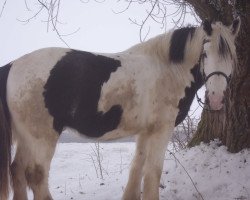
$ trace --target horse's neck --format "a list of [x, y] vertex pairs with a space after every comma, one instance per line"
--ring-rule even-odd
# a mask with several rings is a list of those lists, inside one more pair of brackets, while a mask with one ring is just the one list
[[168, 60], [169, 49], [169, 45], [170, 39], [171, 38], [169, 34], [162, 34], [160, 35], [148, 40], [148, 41], [143, 42], [136, 45], [127, 50], [127, 52], [134, 54], [145, 55], [145, 56], [154, 58], [162, 61], [165, 62]]
[[[178, 84], [184, 86], [189, 85], [191, 80], [197, 84], [197, 90], [202, 85], [201, 83], [202, 77], [200, 71], [196, 72], [197, 70], [195, 66], [199, 65], [200, 56], [203, 48], [204, 32], [202, 28], [198, 27], [193, 34], [192, 37], [188, 37], [185, 45], [184, 54], [184, 59], [178, 63], [171, 61], [169, 56], [171, 39], [173, 31], [169, 33], [160, 35], [145, 42], [136, 45], [129, 49], [128, 48], [128, 53], [146, 56], [146, 60], [147, 59], [151, 60], [151, 63], [155, 63], [157, 65], [162, 67], [163, 71], [167, 71], [167, 74], [171, 74], [171, 78]], [[157, 67], [152, 65], [153, 68]]]
[[[160, 35], [148, 40], [148, 41], [140, 43], [134, 46], [127, 50], [130, 53], [145, 55], [149, 57], [151, 57], [163, 62], [165, 65], [170, 66], [173, 64], [169, 57], [169, 55], [171, 39], [173, 32], [173, 31], [168, 33]], [[190, 66], [192, 68], [197, 62], [198, 64], [199, 59], [203, 46], [204, 35], [204, 31], [199, 27], [197, 27], [193, 36], [191, 40], [188, 39], [186, 43], [184, 53], [185, 57], [182, 63], [177, 63], [179, 66], [184, 67]]]

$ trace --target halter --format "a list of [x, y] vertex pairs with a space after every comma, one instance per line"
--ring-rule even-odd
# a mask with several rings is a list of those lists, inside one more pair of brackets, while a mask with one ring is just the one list
[[224, 72], [219, 71], [215, 71], [211, 73], [207, 76], [205, 78], [204, 82], [206, 83], [210, 77], [214, 75], [219, 75], [217, 76], [222, 75], [226, 80], [227, 84], [228, 84], [231, 78], [231, 75], [227, 76]]
[[[206, 83], [210, 77], [214, 75], [219, 75], [217, 76], [222, 75], [226, 80], [227, 84], [229, 83], [231, 79], [231, 75], [227, 76], [224, 72], [218, 71], [214, 71], [204, 78], [204, 83]], [[214, 110], [210, 109], [209, 109], [205, 107], [206, 103], [202, 101], [200, 97], [199, 98], [198, 94], [196, 90], [196, 95], [195, 93], [197, 101], [200, 106], [207, 111], [214, 112]], [[204, 72], [203, 73], [204, 75]]]
[[[203, 76], [204, 85], [208, 80], [208, 79], [214, 75], [222, 76], [226, 79], [227, 85], [230, 82], [231, 78], [231, 73], [229, 76], [224, 73], [225, 72], [219, 71], [215, 71], [211, 73], [206, 76], [205, 77], [204, 68], [202, 72], [203, 74], [202, 78]], [[199, 97], [197, 92], [199, 91], [196, 91], [196, 95], [195, 93], [197, 100], [198, 104], [204, 109], [211, 112], [215, 111], [207, 108], [205, 108], [206, 102], [203, 102], [200, 97]], [[201, 53], [198, 64], [199, 66], [200, 68], [201, 66], [201, 64], [202, 58], [207, 54]], [[210, 40], [206, 39], [203, 41], [203, 45], [208, 42], [210, 42]], [[202, 51], [203, 53], [203, 48]], [[204, 49], [204, 46], [203, 47]]]

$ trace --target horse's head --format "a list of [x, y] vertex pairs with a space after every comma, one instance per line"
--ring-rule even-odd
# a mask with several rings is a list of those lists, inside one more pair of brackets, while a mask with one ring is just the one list
[[201, 55], [201, 65], [205, 79], [206, 93], [208, 99], [209, 105], [212, 110], [220, 110], [223, 106], [223, 102], [225, 91], [227, 87], [228, 83], [233, 72], [234, 65], [236, 65], [237, 60], [235, 47], [234, 42], [239, 30], [240, 24], [240, 18], [234, 20], [232, 24], [229, 27], [225, 26], [220, 22], [211, 23], [206, 20], [203, 24], [203, 29], [205, 33], [205, 37], [203, 45], [203, 51]]

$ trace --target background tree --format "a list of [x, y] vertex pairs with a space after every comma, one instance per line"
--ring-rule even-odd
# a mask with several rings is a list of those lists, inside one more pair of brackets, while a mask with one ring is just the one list
[[186, 0], [194, 9], [197, 14], [202, 20], [206, 18], [212, 20], [221, 20], [224, 24], [229, 25], [234, 17], [240, 16], [241, 20], [241, 30], [237, 38], [236, 42], [238, 61], [238, 66], [234, 69], [234, 73], [228, 89], [226, 92], [225, 109], [218, 112], [212, 112], [204, 110], [196, 133], [188, 146], [192, 146], [198, 144], [202, 141], [207, 142], [215, 138], [219, 138], [221, 140], [222, 144], [227, 146], [230, 152], [237, 152], [245, 148], [250, 148], [250, 36], [250, 1], [242, 0], [233, 0], [235, 1], [223, 0], [206, 1], [202, 0]]

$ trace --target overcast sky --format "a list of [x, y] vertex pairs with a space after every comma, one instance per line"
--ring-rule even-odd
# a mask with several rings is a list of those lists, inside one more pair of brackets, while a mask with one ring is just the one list
[[[117, 1], [109, 1], [107, 0], [103, 3], [98, 3], [94, 0], [90, 0], [89, 3], [83, 3], [79, 0], [61, 0], [59, 19], [62, 24], [57, 25], [61, 34], [69, 34], [79, 29], [78, 32], [63, 38], [70, 47], [89, 51], [102, 52], [115, 52], [124, 50], [139, 42], [139, 30], [138, 26], [134, 25], [129, 21], [129, 17], [138, 21], [144, 19], [146, 15], [145, 10], [145, 6], [139, 5], [135, 5], [125, 12], [120, 14], [115, 14], [114, 11], [121, 11], [128, 5], [125, 3], [117, 3]], [[47, 19], [46, 11], [28, 23], [23, 23], [17, 20], [24, 20], [30, 18], [39, 8], [36, 0], [26, 0], [28, 7], [31, 11], [28, 11], [25, 5], [25, 0], [7, 0], [3, 13], [0, 19], [0, 64], [2, 65], [24, 54], [43, 47], [56, 46], [67, 47], [58, 37], [51, 27], [47, 33], [47, 23], [43, 21]], [[159, 26], [152, 22], [149, 37], [165, 32]], [[173, 28], [172, 17], [168, 17], [167, 22], [167, 29]], [[188, 15], [186, 23], [194, 24], [194, 19]], [[175, 11], [175, 7], [168, 7], [169, 14]], [[0, 0], [1, 8], [6, 0]]]
[[[106, 52], [108, 53], [122, 51], [139, 42], [140, 42], [139, 31], [139, 27], [131, 23], [128, 18], [135, 19], [139, 22], [146, 17], [146, 6], [138, 5], [133, 6], [125, 12], [116, 15], [114, 12], [123, 11], [127, 4], [122, 2], [107, 0], [103, 3], [98, 3], [94, 0], [90, 0], [89, 3], [83, 3], [79, 0], [61, 0], [59, 16], [59, 21], [62, 23], [57, 26], [61, 34], [69, 34], [79, 29], [80, 30], [75, 33], [63, 38], [71, 48], [79, 49], [87, 51], [98, 52]], [[26, 0], [28, 6], [28, 10], [25, 4], [25, 0], [7, 0], [3, 13], [0, 19], [0, 66], [5, 64], [23, 55], [39, 48], [56, 46], [61, 47], [67, 47], [59, 38], [51, 26], [47, 32], [47, 16], [46, 11], [27, 23], [19, 22], [33, 16], [39, 8], [36, 0]], [[149, 38], [162, 33], [174, 27], [171, 15], [167, 19], [167, 29], [162, 29], [152, 21], [147, 25], [151, 25]], [[190, 15], [186, 16], [185, 24], [196, 24], [195, 19]], [[168, 6], [168, 14], [173, 13], [177, 8]], [[5, 0], [0, 0], [0, 7], [4, 4]], [[146, 33], [146, 28], [144, 34]]]

